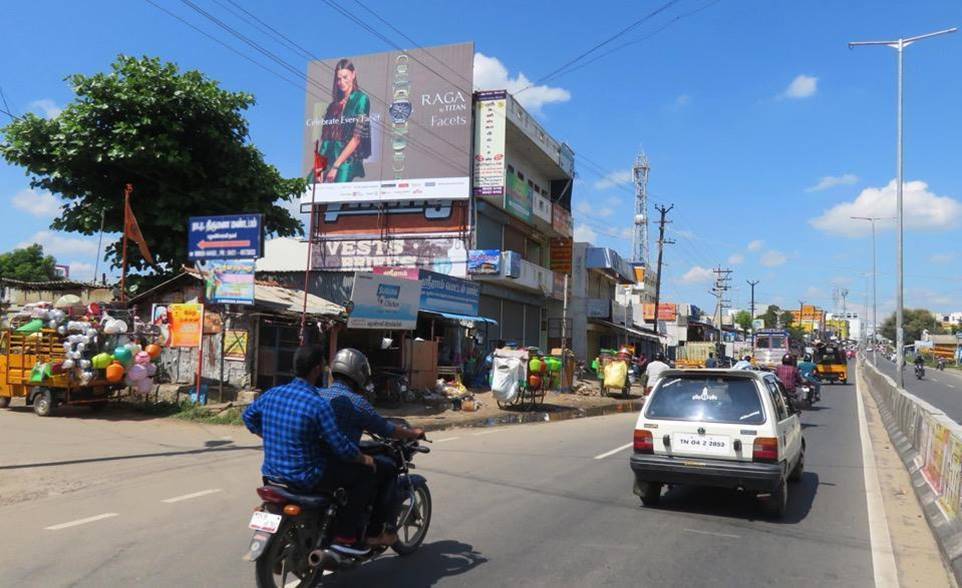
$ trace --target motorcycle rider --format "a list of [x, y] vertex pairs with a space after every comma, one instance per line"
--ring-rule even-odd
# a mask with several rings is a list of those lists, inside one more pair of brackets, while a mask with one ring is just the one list
[[817, 364], [814, 363], [812, 355], [807, 352], [803, 357], [803, 361], [798, 364], [797, 368], [802, 379], [811, 383], [814, 387], [814, 397], [816, 400], [820, 400], [820, 385], [821, 383], [817, 373]]
[[924, 358], [921, 353], [917, 353], [915, 357], [914, 362], [915, 368], [917, 372], [921, 371], [924, 375]]
[[340, 429], [331, 403], [317, 394], [317, 385], [323, 369], [324, 352], [320, 346], [304, 346], [296, 349], [293, 360], [294, 381], [272, 388], [259, 396], [242, 414], [247, 429], [263, 439], [264, 460], [261, 470], [265, 483], [283, 486], [296, 493], [316, 494], [342, 487], [347, 491], [348, 500], [335, 524], [335, 543], [349, 550], [356, 541], [356, 528], [365, 508], [374, 496], [375, 461], [371, 456], [360, 452], [357, 440], [350, 440]]
[[[379, 415], [363, 394], [371, 385], [371, 369], [367, 357], [361, 352], [352, 348], [338, 350], [330, 367], [333, 381], [331, 385], [318, 391], [320, 396], [331, 403], [340, 431], [352, 442], [359, 445], [362, 433], [369, 432], [382, 437], [413, 440], [423, 437], [424, 431], [419, 428], [410, 429], [391, 422]], [[374, 455], [376, 477], [373, 507], [367, 529], [367, 546], [389, 546], [398, 541], [395, 526], [399, 501], [397, 495], [397, 470], [393, 460], [384, 455]], [[344, 464], [336, 467], [351, 468], [353, 464]]]
[[794, 398], [796, 397], [796, 387], [802, 382], [797, 368], [795, 364], [795, 358], [790, 354], [785, 354], [782, 359], [781, 365], [777, 366], [775, 370], [776, 377], [780, 380], [788, 393]]

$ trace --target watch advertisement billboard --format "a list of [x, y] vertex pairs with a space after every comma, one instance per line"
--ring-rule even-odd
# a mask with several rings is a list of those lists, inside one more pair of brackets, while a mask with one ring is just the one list
[[503, 90], [480, 92], [476, 94], [475, 110], [476, 114], [474, 180], [473, 192], [475, 196], [494, 197], [499, 204], [505, 189], [505, 168], [506, 164], [505, 145], [505, 135], [506, 127], [505, 120], [507, 92]]
[[467, 199], [470, 195], [473, 71], [474, 43], [457, 44], [355, 56], [337, 56], [331, 59], [309, 62], [304, 137], [304, 174], [310, 185], [300, 201], [321, 203], [431, 199]]
[[467, 273], [467, 250], [462, 238], [427, 238], [413, 237], [411, 238], [326, 240], [312, 243], [311, 264], [313, 270], [342, 271], [369, 271], [378, 266], [417, 267], [456, 277], [464, 277]]
[[421, 282], [384, 275], [358, 272], [355, 276], [351, 299], [353, 306], [348, 319], [348, 328], [366, 329], [407, 330], [416, 328], [421, 289]]
[[329, 203], [316, 205], [312, 224], [314, 228], [314, 241], [353, 237], [378, 237], [382, 236], [459, 234], [466, 231], [468, 224], [468, 209], [466, 201], [441, 200], [421, 201], [359, 202]]

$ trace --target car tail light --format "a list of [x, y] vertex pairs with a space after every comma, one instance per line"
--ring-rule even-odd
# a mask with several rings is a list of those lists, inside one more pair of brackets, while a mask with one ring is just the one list
[[287, 502], [287, 499], [273, 488], [269, 486], [265, 486], [257, 488], [257, 493], [262, 500], [266, 502], [278, 504]]
[[635, 453], [652, 454], [653, 452], [653, 436], [650, 430], [635, 430], [633, 438], [633, 447]]
[[773, 463], [778, 461], [778, 439], [771, 437], [759, 437], [754, 440], [752, 458], [753, 462], [766, 462]]

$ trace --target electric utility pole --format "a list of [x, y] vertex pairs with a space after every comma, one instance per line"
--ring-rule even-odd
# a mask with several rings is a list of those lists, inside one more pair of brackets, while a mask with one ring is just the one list
[[[654, 312], [654, 330], [658, 334], [658, 320], [661, 284], [663, 255], [664, 244], [674, 244], [675, 241], [665, 239], [665, 226], [671, 222], [666, 220], [666, 215], [674, 208], [674, 204], [667, 207], [661, 206], [654, 207], [660, 213], [657, 265], [655, 287]], [[659, 337], [659, 349], [661, 348], [660, 335]]]
[[711, 291], [717, 298], [716, 308], [717, 310], [717, 316], [718, 340], [716, 346], [716, 357], [723, 357], [723, 308], [729, 301], [725, 299], [726, 292], [731, 289], [731, 269], [724, 269], [720, 267], [712, 270], [716, 276], [714, 285]]
[[903, 292], [904, 288], [903, 263], [903, 77], [903, 54], [906, 47], [921, 40], [956, 32], [957, 27], [951, 28], [913, 37], [887, 41], [848, 42], [849, 49], [859, 46], [885, 46], [897, 50], [897, 130], [896, 159], [897, 175], [896, 179], [897, 189], [896, 207], [897, 211], [897, 269], [896, 316], [896, 371], [898, 386], [904, 388], [904, 373]]
[[[755, 319], [755, 286], [761, 281], [755, 280], [745, 280], [750, 285], [751, 291], [750, 312], [752, 323]], [[752, 346], [754, 350], [754, 328], [749, 329], [752, 336]]]

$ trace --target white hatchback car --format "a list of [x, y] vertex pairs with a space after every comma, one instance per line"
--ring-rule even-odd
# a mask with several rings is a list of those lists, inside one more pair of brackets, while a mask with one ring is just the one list
[[762, 498], [766, 513], [781, 518], [787, 507], [787, 481], [798, 481], [803, 474], [805, 446], [798, 412], [791, 404], [773, 373], [745, 370], [680, 369], [665, 371], [647, 399], [639, 415], [634, 432], [634, 451], [629, 463], [635, 476], [634, 491], [648, 507], [658, 503], [664, 485], [682, 484], [730, 488], [752, 492]]

